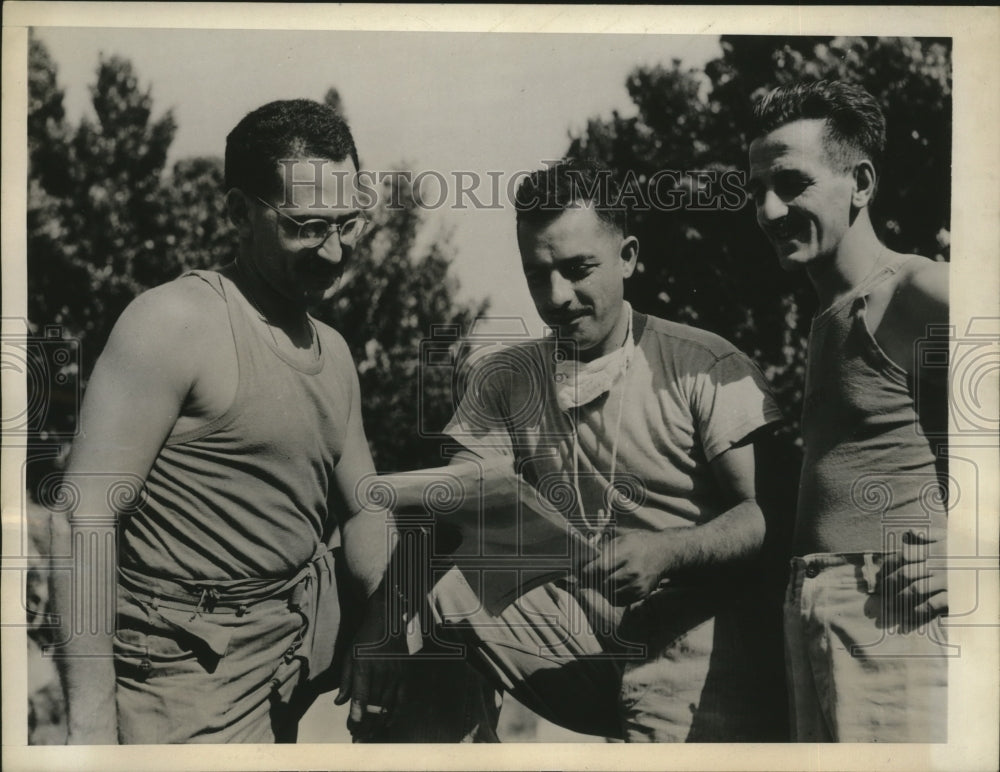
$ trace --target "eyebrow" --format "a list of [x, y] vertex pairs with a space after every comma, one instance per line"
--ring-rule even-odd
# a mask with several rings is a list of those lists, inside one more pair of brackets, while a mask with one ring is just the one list
[[761, 173], [755, 173], [751, 169], [743, 189], [749, 189], [755, 185], [761, 184], [761, 178], [764, 176], [776, 177], [782, 175], [789, 176], [793, 176], [812, 179], [813, 175], [808, 171], [803, 169], [797, 165], [787, 165], [778, 164], [769, 166]]
[[313, 220], [321, 220], [327, 222], [336, 223], [345, 222], [361, 215], [361, 211], [358, 208], [338, 215], [324, 215], [316, 213], [312, 213], [303, 215], [293, 215], [284, 210], [280, 210], [282, 215], [300, 224]]
[[584, 265], [593, 260], [597, 260], [597, 256], [590, 254], [583, 255], [574, 255], [565, 257], [546, 264], [529, 263], [525, 263], [521, 266], [526, 274], [550, 273], [552, 271], [559, 271]]

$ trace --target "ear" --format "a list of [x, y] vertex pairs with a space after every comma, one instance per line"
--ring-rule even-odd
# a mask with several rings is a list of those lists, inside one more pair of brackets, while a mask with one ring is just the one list
[[249, 204], [245, 193], [241, 189], [233, 188], [227, 192], [225, 199], [227, 213], [230, 220], [241, 235], [247, 235], [250, 227]]
[[620, 256], [622, 263], [622, 271], [623, 279], [627, 279], [632, 276], [635, 270], [639, 249], [639, 244], [638, 239], [634, 236], [630, 236], [623, 239], [620, 249]]
[[853, 171], [854, 181], [854, 189], [852, 195], [852, 205], [856, 208], [862, 208], [870, 204], [874, 195], [877, 180], [874, 168], [870, 160], [864, 159], [856, 164]]

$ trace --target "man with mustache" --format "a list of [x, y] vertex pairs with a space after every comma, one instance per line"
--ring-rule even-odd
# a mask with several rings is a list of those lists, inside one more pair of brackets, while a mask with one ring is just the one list
[[[514, 599], [489, 599], [490, 576], [455, 567], [435, 584], [430, 600], [436, 621], [472, 651], [472, 659], [502, 687], [547, 719], [576, 731], [634, 741], [726, 741], [780, 739], [780, 728], [766, 696], [772, 685], [758, 663], [744, 598], [748, 567], [759, 553], [766, 524], [755, 498], [754, 438], [780, 417], [761, 374], [745, 355], [714, 334], [638, 313], [624, 299], [624, 281], [634, 273], [640, 246], [618, 204], [619, 190], [604, 168], [586, 162], [564, 161], [530, 174], [517, 192], [517, 236], [524, 274], [537, 310], [555, 336], [513, 345], [476, 359], [470, 366], [467, 390], [445, 432], [463, 447], [447, 470], [481, 469], [485, 534], [500, 517], [501, 482], [518, 476], [531, 488], [514, 496], [522, 534], [538, 526], [527, 500], [562, 523], [562, 548], [579, 557], [576, 567], [515, 586]], [[544, 562], [536, 540], [526, 539], [516, 548], [536, 569]]]
[[[358, 377], [344, 338], [306, 313], [309, 305], [329, 299], [367, 222], [353, 199], [358, 156], [348, 126], [330, 108], [308, 100], [271, 102], [245, 116], [227, 137], [225, 165], [226, 205], [238, 235], [238, 258], [218, 271], [194, 271], [140, 296], [121, 315], [91, 377], [64, 487], [79, 497], [70, 512], [53, 515], [53, 555], [75, 558], [73, 584], [65, 572], [54, 572], [54, 600], [69, 638], [59, 657], [67, 696], [69, 743], [294, 742], [298, 720], [319, 692], [337, 687], [334, 649], [339, 617], [337, 575], [341, 597], [359, 605], [376, 593], [387, 559], [386, 512], [363, 512], [355, 497], [356, 480], [374, 471], [362, 424]], [[351, 705], [356, 720], [393, 706], [396, 683], [389, 672]], [[378, 615], [384, 604], [373, 601], [359, 636], [379, 640], [385, 623]], [[103, 610], [88, 589], [112, 598]]]
[[755, 106], [749, 185], [760, 224], [786, 270], [805, 270], [818, 295], [819, 307], [810, 331], [802, 427], [804, 457], [793, 543], [792, 572], [785, 603], [785, 634], [794, 738], [801, 741], [886, 742], [940, 742], [946, 740], [946, 643], [941, 618], [948, 610], [945, 571], [927, 558], [944, 555], [946, 529], [945, 438], [947, 431], [946, 394], [940, 358], [930, 369], [918, 343], [949, 323], [947, 265], [889, 249], [877, 238], [870, 216], [886, 134], [886, 121], [876, 100], [862, 88], [844, 83], [819, 81], [776, 88]]

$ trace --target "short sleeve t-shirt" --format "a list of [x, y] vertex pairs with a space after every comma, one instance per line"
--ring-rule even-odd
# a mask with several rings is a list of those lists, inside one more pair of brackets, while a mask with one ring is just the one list
[[617, 379], [609, 392], [578, 408], [562, 411], [557, 403], [553, 383], [558, 352], [551, 338], [481, 352], [468, 363], [464, 396], [444, 433], [482, 457], [510, 456], [514, 469], [566, 517], [595, 523], [601, 510], [611, 515], [619, 528], [655, 530], [700, 524], [721, 513], [725, 508], [709, 462], [763, 427], [782, 419], [760, 370], [730, 343], [712, 333], [636, 313], [633, 318], [634, 350], [624, 376]]

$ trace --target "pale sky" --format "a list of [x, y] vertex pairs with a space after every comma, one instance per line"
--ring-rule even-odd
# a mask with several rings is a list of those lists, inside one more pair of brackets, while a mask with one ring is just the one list
[[[294, 31], [73, 28], [37, 28], [37, 33], [57, 63], [68, 115], [74, 121], [90, 108], [88, 86], [93, 83], [100, 53], [131, 59], [143, 87], [151, 86], [155, 117], [172, 108], [178, 127], [168, 162], [192, 155], [222, 155], [226, 133], [249, 111], [273, 99], [301, 97], [320, 99], [331, 85], [339, 90], [365, 168], [435, 170], [451, 179], [455, 171], [502, 172], [504, 184], [518, 171], [528, 171], [565, 152], [570, 131], [580, 133], [589, 118], [635, 114], [624, 84], [633, 67], [681, 60], [685, 66], [699, 67], [720, 53], [717, 36]], [[427, 236], [450, 229], [457, 254], [453, 270], [461, 283], [461, 298], [491, 297], [494, 315], [524, 315], [534, 335], [541, 330], [520, 271], [511, 209], [457, 211], [446, 207], [431, 214]], [[429, 181], [428, 197], [436, 197], [436, 187]], [[489, 197], [486, 182], [479, 198]]]

